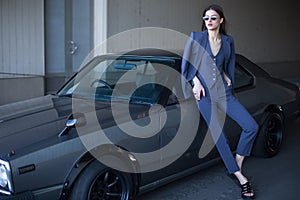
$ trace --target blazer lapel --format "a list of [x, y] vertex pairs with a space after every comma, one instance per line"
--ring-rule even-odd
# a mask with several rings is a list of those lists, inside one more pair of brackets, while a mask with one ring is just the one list
[[230, 58], [230, 54], [231, 50], [230, 47], [230, 43], [228, 41], [228, 37], [226, 35], [222, 34], [221, 33], [222, 48], [223, 54], [224, 52], [225, 60], [225, 64], [227, 64]]

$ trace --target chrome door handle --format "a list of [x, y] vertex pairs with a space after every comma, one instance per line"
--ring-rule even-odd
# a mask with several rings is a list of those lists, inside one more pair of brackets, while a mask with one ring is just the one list
[[69, 53], [70, 55], [74, 55], [78, 49], [78, 47], [74, 41], [70, 41], [69, 43], [70, 45], [69, 49]]

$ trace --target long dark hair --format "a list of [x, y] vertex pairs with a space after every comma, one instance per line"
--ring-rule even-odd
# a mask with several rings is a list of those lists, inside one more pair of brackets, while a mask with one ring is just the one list
[[[226, 21], [222, 7], [218, 5], [214, 4], [209, 6], [205, 9], [204, 9], [202, 17], [204, 17], [207, 11], [209, 10], [213, 10], [217, 12], [221, 19], [222, 18], [223, 18], [223, 22], [220, 25], [220, 33], [225, 34], [223, 35], [227, 35], [226, 26]], [[204, 20], [202, 20], [202, 31], [206, 30], [208, 28], [206, 28]]]

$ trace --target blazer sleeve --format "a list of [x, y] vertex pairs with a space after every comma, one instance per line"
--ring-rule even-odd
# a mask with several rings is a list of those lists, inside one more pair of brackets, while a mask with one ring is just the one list
[[193, 32], [192, 32], [186, 43], [183, 54], [181, 67], [182, 75], [187, 81], [191, 81], [194, 77], [196, 75], [196, 71], [195, 67], [191, 66], [191, 60], [193, 53], [193, 34], [194, 36]]
[[234, 82], [235, 81], [234, 78], [234, 74], [236, 59], [235, 50], [234, 41], [232, 37], [230, 37], [230, 54], [229, 59], [227, 64], [227, 68], [226, 71], [228, 75], [231, 80], [232, 84], [232, 88], [233, 88]]
[[197, 72], [197, 69], [191, 64], [193, 59], [194, 59], [194, 53], [193, 49], [194, 45], [194, 32], [191, 32], [190, 36], [187, 41], [184, 49], [181, 66], [181, 74], [182, 72], [181, 80], [183, 92], [185, 98], [188, 98], [192, 96], [192, 88], [191, 88], [193, 84], [192, 80], [195, 76]]

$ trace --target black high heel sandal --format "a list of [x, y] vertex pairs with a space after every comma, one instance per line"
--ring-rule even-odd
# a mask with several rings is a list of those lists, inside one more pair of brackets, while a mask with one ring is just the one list
[[[243, 199], [253, 199], [255, 198], [254, 195], [254, 191], [250, 182], [249, 181], [242, 185], [241, 184], [238, 179], [234, 174], [231, 174], [227, 171], [225, 171], [226, 175], [232, 180], [233, 180], [236, 185], [240, 187], [241, 187], [241, 195]], [[250, 193], [253, 193], [253, 195], [251, 196], [245, 195]]]
[[[254, 192], [254, 191], [250, 182], [249, 181], [247, 182], [244, 184], [239, 186], [241, 186], [241, 195], [243, 199], [254, 199]], [[250, 194], [251, 192], [253, 195], [251, 196], [246, 195], [246, 194]]]

